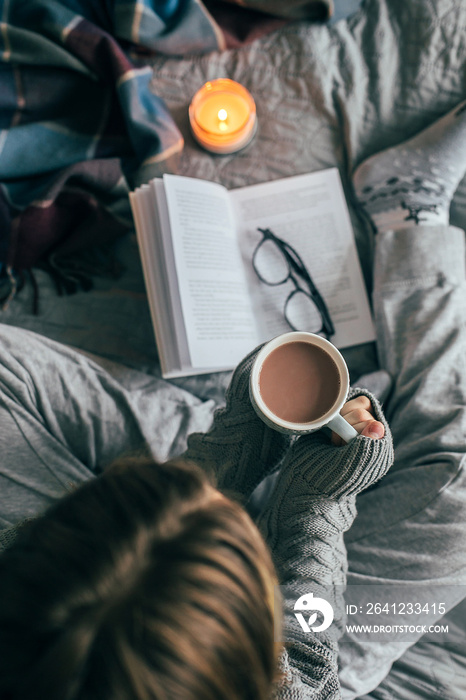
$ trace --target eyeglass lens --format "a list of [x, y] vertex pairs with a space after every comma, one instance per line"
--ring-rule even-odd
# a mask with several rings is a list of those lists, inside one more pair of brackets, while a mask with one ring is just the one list
[[255, 253], [253, 262], [256, 272], [262, 281], [270, 285], [278, 285], [283, 283], [289, 278], [290, 274], [289, 265], [282, 251], [273, 240], [264, 238], [257, 248]]
[[323, 323], [321, 314], [311, 297], [302, 290], [296, 290], [289, 295], [286, 302], [284, 311], [285, 317], [289, 325], [295, 330], [305, 330], [309, 332], [317, 333], [321, 331]]

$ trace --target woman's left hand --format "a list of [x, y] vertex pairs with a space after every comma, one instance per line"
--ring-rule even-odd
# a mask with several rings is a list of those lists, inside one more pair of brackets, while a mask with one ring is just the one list
[[[352, 425], [359, 434], [372, 439], [379, 439], [384, 437], [385, 433], [385, 429], [383, 424], [375, 419], [370, 399], [364, 394], [346, 402], [341, 410], [341, 414], [350, 425]], [[336, 445], [342, 445], [346, 443], [336, 434], [332, 432], [332, 442]]]

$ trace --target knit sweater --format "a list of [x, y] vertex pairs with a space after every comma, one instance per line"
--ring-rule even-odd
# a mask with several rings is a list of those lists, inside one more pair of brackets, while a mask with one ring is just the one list
[[[343, 592], [346, 579], [347, 561], [343, 535], [356, 517], [356, 495], [385, 475], [393, 462], [393, 446], [390, 430], [378, 401], [366, 390], [350, 389], [348, 399], [364, 394], [370, 398], [376, 419], [385, 425], [385, 437], [377, 440], [359, 436], [345, 446], [335, 447], [323, 430], [296, 439], [270, 429], [257, 416], [249, 400], [249, 375], [257, 351], [253, 351], [236, 369], [226, 396], [226, 405], [217, 411], [210, 431], [205, 434], [193, 434], [188, 441], [188, 449], [184, 456], [200, 465], [212, 475], [219, 489], [247, 501], [255, 488], [269, 473], [279, 469], [273, 491], [258, 519], [258, 524], [271, 550], [278, 576], [283, 602], [283, 637], [286, 643], [280, 661], [282, 679], [274, 690], [273, 700], [327, 700], [341, 697], [337, 663], [339, 638], [344, 628], [344, 607]], [[294, 613], [294, 605], [300, 596], [310, 592], [328, 601], [333, 607], [334, 619], [327, 631], [303, 633]]]

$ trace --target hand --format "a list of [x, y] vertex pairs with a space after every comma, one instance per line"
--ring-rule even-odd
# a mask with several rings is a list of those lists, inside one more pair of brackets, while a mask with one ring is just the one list
[[188, 439], [188, 450], [183, 454], [184, 459], [195, 463], [213, 476], [220, 491], [239, 494], [247, 499], [262, 480], [278, 468], [292, 441], [292, 436], [280, 433], [270, 428], [259, 418], [250, 401], [249, 392], [250, 373], [257, 354], [260, 348], [256, 348], [239, 364], [234, 372], [226, 393], [226, 404], [215, 412], [213, 424], [207, 433], [192, 433]]
[[[346, 402], [341, 411], [341, 415], [345, 418], [350, 425], [352, 425], [359, 434], [372, 439], [379, 439], [384, 437], [385, 433], [384, 425], [379, 421], [375, 420], [372, 405], [370, 400], [366, 395], [361, 395]], [[346, 444], [336, 433], [332, 433], [332, 440], [333, 444], [338, 446]]]

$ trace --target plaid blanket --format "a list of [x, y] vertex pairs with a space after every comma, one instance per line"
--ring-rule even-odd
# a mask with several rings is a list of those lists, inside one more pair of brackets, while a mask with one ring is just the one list
[[127, 187], [142, 165], [157, 174], [183, 146], [183, 139], [162, 101], [149, 90], [152, 72], [149, 66], [142, 67], [135, 49], [173, 54], [190, 53], [222, 48], [224, 44], [222, 32], [203, 5], [195, 0], [0, 0], [0, 264], [8, 286], [4, 295], [13, 295], [21, 272], [39, 263], [46, 265], [56, 278], [60, 291], [72, 291], [80, 284], [86, 285], [86, 265], [95, 266], [100, 259], [76, 263], [76, 251], [87, 250], [91, 244], [104, 244], [131, 226], [127, 204]]
[[10, 300], [29, 275], [34, 286], [33, 266], [42, 266], [54, 277], [59, 293], [90, 287], [93, 274], [114, 273], [113, 260], [108, 254], [108, 243], [133, 227], [128, 201], [128, 189], [174, 167], [177, 153], [183, 148], [183, 138], [162, 101], [148, 88], [153, 73], [147, 59], [153, 53], [184, 55], [239, 46], [280, 26], [290, 18], [303, 15], [311, 20], [326, 19], [333, 7], [332, 0], [288, 0], [279, 17], [264, 13], [264, 0], [140, 0], [0, 0], [0, 302]]

